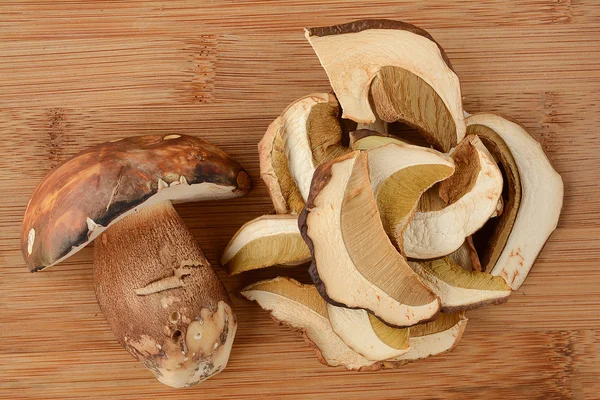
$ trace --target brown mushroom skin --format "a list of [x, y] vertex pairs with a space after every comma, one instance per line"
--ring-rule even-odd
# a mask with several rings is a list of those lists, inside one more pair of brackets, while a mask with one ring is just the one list
[[[97, 145], [80, 153], [51, 170], [35, 188], [24, 215], [21, 242], [23, 257], [31, 272], [41, 270], [65, 258], [93, 239], [93, 227], [106, 227], [133, 208], [139, 206], [166, 187], [182, 184], [191, 186], [204, 183], [230, 188], [229, 192], [220, 194], [218, 198], [229, 198], [243, 195], [250, 189], [250, 179], [239, 164], [219, 148], [197, 137], [173, 134], [133, 137]], [[187, 200], [172, 198], [174, 202]]]
[[122, 219], [101, 234], [94, 247], [94, 284], [99, 305], [120, 344], [154, 373], [159, 381], [172, 387], [181, 387], [194, 385], [224, 369], [227, 363], [237, 326], [230, 298], [225, 288], [204, 256], [200, 247], [168, 200], [140, 210]]

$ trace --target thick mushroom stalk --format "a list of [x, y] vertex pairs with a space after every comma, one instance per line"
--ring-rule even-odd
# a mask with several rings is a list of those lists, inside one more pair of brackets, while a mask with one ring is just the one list
[[102, 233], [94, 248], [94, 282], [98, 302], [109, 324], [121, 345], [153, 372], [159, 381], [173, 387], [183, 387], [196, 384], [223, 370], [227, 363], [237, 328], [237, 324], [228, 293], [205, 257], [200, 247], [168, 200], [136, 212], [119, 221]]

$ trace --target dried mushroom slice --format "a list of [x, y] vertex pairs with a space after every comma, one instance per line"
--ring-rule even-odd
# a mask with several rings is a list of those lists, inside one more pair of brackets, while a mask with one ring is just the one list
[[[420, 324], [409, 328], [409, 338], [410, 348], [409, 352], [399, 357], [388, 360], [394, 368], [397, 364], [394, 362], [399, 362], [403, 363], [426, 358], [430, 356], [444, 353], [450, 351], [456, 347], [466, 327], [468, 320], [462, 312], [451, 314], [439, 314], [437, 320], [424, 324]], [[386, 361], [385, 365], [388, 366]]]
[[396, 142], [368, 149], [369, 172], [371, 185], [385, 230], [398, 250], [403, 250], [402, 235], [419, 203], [419, 199], [424, 192], [436, 183], [444, 180], [454, 173], [454, 163], [451, 158], [431, 149]]
[[313, 256], [313, 263], [309, 271], [319, 291], [328, 302], [338, 306], [367, 309], [389, 324], [396, 326], [409, 326], [435, 317], [439, 308], [439, 299], [423, 285], [401, 255], [396, 251], [385, 232], [377, 210], [377, 204], [372, 192], [369, 178], [368, 157], [366, 152], [353, 152], [323, 165], [316, 170], [307, 205], [299, 217], [300, 230]]
[[315, 169], [322, 163], [350, 151], [342, 143], [343, 131], [339, 116], [339, 106], [334, 95], [325, 93], [316, 93], [304, 97], [291, 104], [282, 114], [280, 118], [281, 123], [279, 132], [281, 136], [290, 173], [294, 180], [304, 201], [308, 198], [312, 177]]
[[475, 144], [477, 137], [471, 137], [460, 143], [452, 154], [456, 167], [456, 171], [451, 177], [440, 184], [439, 191], [441, 198], [449, 205], [439, 210], [421, 212], [417, 211], [404, 232], [404, 249], [408, 257], [419, 259], [429, 259], [443, 256], [449, 254], [459, 248], [466, 238], [481, 228], [496, 210], [498, 202], [502, 192], [502, 174], [498, 167], [483, 151], [479, 150]]
[[296, 184], [290, 172], [288, 161], [281, 136], [281, 132], [283, 125], [282, 117], [278, 117], [269, 126], [263, 138], [259, 143], [258, 148], [261, 177], [265, 183], [277, 213], [282, 214], [291, 213], [296, 214], [300, 212], [304, 206], [304, 201]]
[[349, 139], [350, 147], [354, 150], [366, 150], [377, 147], [392, 143], [399, 144], [408, 144], [408, 143], [400, 139], [387, 134], [368, 129], [361, 129], [350, 132]]
[[376, 317], [364, 310], [358, 309], [350, 309], [329, 304], [327, 306], [330, 323], [335, 333], [353, 350], [370, 360], [380, 361], [395, 357], [401, 356], [409, 351], [409, 333], [408, 328], [394, 328], [387, 325]]
[[505, 183], [502, 196], [502, 211], [499, 218], [488, 221], [481, 230], [474, 235], [475, 244], [482, 249], [481, 259], [483, 270], [491, 270], [502, 253], [512, 229], [521, 201], [521, 182], [516, 162], [509, 148], [500, 135], [490, 128], [482, 124], [470, 124], [467, 128], [467, 134], [478, 136], [497, 162], [502, 168]]
[[310, 258], [310, 252], [299, 232], [296, 215], [265, 215], [250, 221], [243, 225], [233, 237], [225, 249], [221, 259], [221, 264], [227, 268], [230, 274], [234, 275], [247, 271], [277, 265], [297, 265], [308, 262]]
[[498, 304], [506, 302], [511, 293], [511, 289], [501, 277], [491, 275], [487, 273], [475, 271], [467, 271], [457, 264], [449, 256], [436, 260], [420, 262], [409, 262], [409, 264], [419, 276], [423, 283], [431, 289], [441, 299], [441, 311], [448, 313], [467, 310], [481, 307], [492, 304]]
[[343, 109], [343, 117], [367, 124], [376, 121], [376, 115], [386, 122], [400, 121], [418, 129], [436, 149], [447, 152], [464, 137], [465, 129], [459, 80], [443, 50], [426, 31], [404, 22], [385, 20], [361, 20], [342, 25], [306, 29], [306, 35], [328, 76], [332, 87]]
[[302, 332], [305, 339], [315, 350], [321, 363], [331, 366], [343, 366], [348, 369], [355, 370], [371, 367], [375, 362], [365, 358], [348, 347], [333, 331], [329, 321], [326, 303], [313, 285], [304, 285], [292, 279], [279, 277], [274, 279], [258, 282], [249, 286], [242, 290], [241, 294], [249, 300], [255, 301], [264, 309], [270, 311], [273, 318], [279, 322]]
[[[552, 167], [538, 142], [520, 125], [493, 114], [476, 114], [468, 118], [469, 125], [481, 131], [480, 126], [487, 127], [500, 137], [508, 149], [518, 170], [521, 189], [520, 200], [515, 218], [511, 210], [503, 212], [511, 215], [499, 228], [501, 232], [494, 237], [494, 246], [500, 246], [508, 230], [507, 226], [512, 226], [506, 242], [498, 259], [491, 270], [492, 275], [502, 276], [514, 291], [521, 286], [543, 246], [557, 225], [563, 202], [564, 187], [561, 177]], [[499, 154], [499, 159], [509, 160], [504, 151]], [[509, 176], [509, 164], [502, 161]], [[508, 201], [506, 208], [516, 206]]]

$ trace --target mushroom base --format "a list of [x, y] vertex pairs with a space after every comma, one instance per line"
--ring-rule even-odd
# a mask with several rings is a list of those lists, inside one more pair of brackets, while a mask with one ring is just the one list
[[228, 293], [205, 257], [200, 247], [169, 201], [165, 201], [138, 211], [126, 217], [106, 230], [95, 243], [94, 256], [94, 282], [98, 302], [111, 328], [122, 346], [154, 373], [159, 381], [173, 387], [181, 387], [194, 385], [223, 370], [227, 363], [235, 335], [237, 324]]

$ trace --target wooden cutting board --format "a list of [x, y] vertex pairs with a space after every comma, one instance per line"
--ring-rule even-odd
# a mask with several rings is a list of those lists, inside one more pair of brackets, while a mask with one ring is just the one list
[[[442, 1], [268, 1], [202, 0], [105, 2], [79, 1], [1, 1], [0, 8], [0, 399], [100, 399], [304, 399], [495, 398], [584, 399], [600, 398], [598, 341], [600, 337], [600, 191], [597, 184], [600, 179], [600, 8], [596, 0]], [[236, 295], [241, 287], [259, 278], [288, 273], [282, 269], [233, 278], [220, 274], [234, 299], [240, 326], [227, 370], [199, 386], [177, 391], [160, 384], [117, 343], [97, 307], [92, 286], [91, 246], [46, 273], [28, 274], [19, 251], [20, 223], [30, 192], [49, 169], [88, 146], [129, 135], [180, 133], [202, 136], [225, 149], [248, 169], [255, 185], [248, 197], [221, 203], [188, 204], [177, 208], [215, 265], [230, 236], [245, 222], [273, 209], [258, 173], [257, 144], [269, 123], [294, 99], [311, 92], [329, 90], [328, 80], [303, 35], [302, 28], [347, 22], [359, 18], [389, 18], [405, 20], [427, 29], [445, 48], [461, 79], [466, 111], [489, 111], [509, 115], [523, 123], [541, 144], [565, 182], [565, 203], [559, 226], [544, 249], [526, 283], [506, 304], [470, 312], [466, 334], [454, 352], [389, 371], [362, 374], [323, 366], [297, 334], [274, 324], [263, 310]]]

